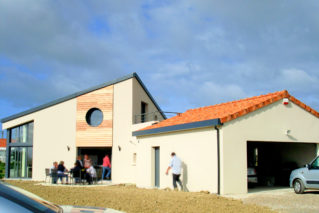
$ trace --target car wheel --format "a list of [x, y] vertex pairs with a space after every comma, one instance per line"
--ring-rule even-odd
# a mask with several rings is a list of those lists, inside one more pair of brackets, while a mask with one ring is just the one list
[[294, 190], [296, 194], [301, 194], [303, 193], [305, 189], [304, 185], [300, 179], [296, 179], [298, 180], [295, 180], [293, 186], [294, 186]]

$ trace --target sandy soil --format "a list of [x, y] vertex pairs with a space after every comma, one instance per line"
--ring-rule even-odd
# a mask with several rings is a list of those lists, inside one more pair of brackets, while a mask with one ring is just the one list
[[168, 213], [172, 212], [176, 213], [180, 212], [187, 213], [193, 212], [200, 213], [215, 212], [213, 213], [225, 212], [266, 213], [274, 212], [266, 207], [262, 207], [252, 204], [245, 204], [241, 201], [222, 197], [202, 192], [195, 193], [189, 192], [179, 192], [168, 190], [146, 189], [141, 189], [131, 185], [104, 186], [90, 187], [72, 187], [68, 186], [64, 187], [48, 186], [41, 185], [36, 182], [30, 181], [5, 181], [11, 184], [17, 186], [33, 193], [47, 200], [60, 205], [74, 205], [89, 206], [106, 207], [124, 211], [128, 213]]

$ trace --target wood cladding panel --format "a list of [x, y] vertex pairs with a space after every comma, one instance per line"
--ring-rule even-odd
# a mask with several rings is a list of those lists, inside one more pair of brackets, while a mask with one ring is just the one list
[[[76, 147], [112, 147], [113, 135], [112, 136], [113, 128], [113, 85], [107, 87], [85, 94], [81, 96], [77, 97], [77, 106], [76, 129]], [[86, 113], [92, 108], [96, 108], [100, 109], [103, 113], [103, 121], [99, 126], [95, 127], [90, 126], [86, 121]]]

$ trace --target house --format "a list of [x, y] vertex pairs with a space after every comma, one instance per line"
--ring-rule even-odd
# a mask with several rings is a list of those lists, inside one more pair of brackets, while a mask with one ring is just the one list
[[0, 162], [6, 162], [6, 139], [2, 138], [0, 140]]
[[191, 191], [209, 190], [211, 193], [228, 194], [247, 193], [248, 189], [247, 176], [247, 168], [252, 166], [258, 169], [260, 182], [268, 185], [269, 181], [277, 185], [287, 185], [291, 169], [302, 166], [311, 161], [318, 154], [319, 146], [319, 113], [295, 98], [286, 91], [282, 91], [216, 105], [187, 110], [183, 113], [155, 124], [133, 132], [138, 143], [137, 160], [137, 187], [157, 187], [161, 188], [172, 187], [171, 176], [166, 176], [165, 171], [169, 163], [171, 152], [176, 152], [183, 162], [181, 178], [186, 188]]
[[112, 164], [112, 181], [116, 183], [129, 182], [136, 182], [136, 167], [134, 163], [136, 156], [136, 144], [132, 143], [132, 128], [134, 124], [142, 128], [149, 125], [151, 121], [162, 121], [165, 116], [137, 74], [133, 73], [127, 76], [76, 93], [28, 110], [2, 119], [3, 129], [7, 130], [7, 142], [6, 146], [8, 151], [6, 169], [6, 178], [31, 178], [35, 180], [45, 180], [45, 168], [50, 168], [54, 161], [64, 161], [67, 168], [73, 167], [77, 155], [88, 154], [92, 160], [94, 165], [101, 165], [105, 154], [110, 155]]

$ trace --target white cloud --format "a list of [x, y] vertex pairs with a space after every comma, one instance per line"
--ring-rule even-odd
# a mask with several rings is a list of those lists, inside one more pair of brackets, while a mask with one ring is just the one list
[[312, 85], [317, 84], [319, 83], [318, 79], [316, 76], [312, 76], [303, 70], [295, 69], [285, 69], [281, 71], [280, 80], [281, 81], [285, 84], [290, 86], [303, 87], [312, 87]]
[[[295, 96], [313, 102], [317, 99], [319, 74], [316, 70], [319, 66], [319, 26], [318, 1], [310, 1], [305, 4], [299, 1], [260, 1], [250, 0], [245, 2], [213, 0], [201, 1], [107, 1], [103, 2], [69, 1], [22, 1], [3, 1], [0, 8], [0, 30], [0, 91], [10, 91], [0, 94], [1, 99], [17, 109], [34, 105], [113, 79], [132, 72], [138, 72], [156, 99], [158, 99], [163, 109], [170, 109], [178, 111], [202, 105], [208, 105], [230, 100], [286, 89], [293, 91]], [[91, 30], [90, 25], [95, 19], [101, 19], [107, 29], [100, 34]], [[1, 59], [11, 62], [10, 66], [1, 66]]]

